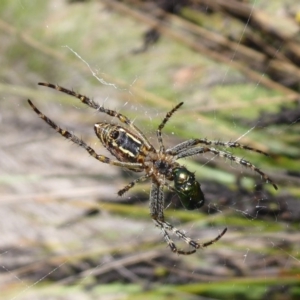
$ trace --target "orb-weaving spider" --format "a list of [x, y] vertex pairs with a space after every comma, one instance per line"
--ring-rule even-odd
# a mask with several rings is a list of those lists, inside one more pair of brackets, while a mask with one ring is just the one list
[[[163, 190], [164, 186], [178, 194], [182, 202], [187, 209], [191, 209], [200, 208], [204, 203], [204, 196], [200, 188], [200, 184], [196, 180], [194, 174], [190, 172], [183, 166], [176, 162], [178, 159], [203, 153], [210, 152], [217, 156], [230, 160], [238, 164], [248, 167], [261, 175], [266, 182], [271, 182], [276, 190], [278, 188], [269, 177], [258, 168], [248, 161], [237, 157], [225, 151], [218, 150], [210, 145], [234, 148], [240, 148], [266, 154], [262, 151], [234, 142], [211, 141], [206, 139], [191, 139], [181, 143], [169, 149], [165, 149], [161, 132], [167, 122], [173, 114], [176, 111], [183, 105], [183, 101], [167, 113], [157, 130], [157, 136], [159, 145], [159, 149], [155, 149], [141, 131], [125, 116], [115, 111], [107, 109], [85, 96], [59, 86], [47, 83], [39, 83], [39, 85], [46, 86], [68, 94], [77, 98], [83, 103], [93, 108], [110, 116], [118, 118], [121, 122], [127, 125], [128, 129], [124, 127], [107, 123], [96, 123], [94, 126], [95, 133], [103, 145], [118, 160], [113, 160], [105, 156], [98, 154], [82, 140], [70, 132], [61, 128], [50, 119], [38, 110], [33, 103], [29, 100], [28, 101], [35, 113], [60, 134], [86, 150], [93, 157], [103, 163], [126, 168], [132, 171], [139, 172], [144, 171], [145, 174], [131, 182], [118, 192], [118, 195], [122, 195], [130, 189], [137, 183], [145, 180], [151, 178], [152, 182], [150, 194], [150, 214], [156, 226], [160, 228], [167, 243], [173, 252], [185, 255], [195, 253], [197, 249], [206, 247], [218, 241], [226, 232], [227, 227], [214, 239], [205, 243], [201, 244], [191, 239], [171, 224], [165, 221], [164, 214], [164, 195]], [[190, 251], [186, 251], [178, 250], [175, 244], [169, 236], [168, 231], [172, 232], [188, 244], [194, 249]], [[169, 181], [174, 181], [174, 188], [169, 183]]]

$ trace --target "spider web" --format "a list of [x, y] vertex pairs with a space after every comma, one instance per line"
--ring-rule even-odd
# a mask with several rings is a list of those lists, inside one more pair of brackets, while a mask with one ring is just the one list
[[[87, 96], [100, 95], [96, 101], [129, 116], [155, 145], [155, 129], [170, 108], [180, 101], [185, 89], [190, 93], [183, 97], [184, 105], [167, 124], [163, 136], [166, 146], [172, 146], [182, 140], [193, 137], [219, 138], [228, 134], [226, 127], [234, 132], [232, 141], [250, 141], [276, 148], [275, 141], [263, 141], [258, 132], [265, 131], [280, 142], [281, 138], [292, 138], [285, 132], [298, 129], [297, 119], [293, 119], [286, 127], [260, 128], [261, 122], [272, 117], [271, 112], [266, 113], [264, 119], [254, 118], [254, 122], [246, 124], [240, 121], [238, 109], [224, 116], [214, 99], [218, 97], [218, 92], [210, 96], [209, 86], [215, 81], [224, 89], [235, 77], [240, 84], [246, 81], [230, 67], [239, 60], [237, 47], [227, 65], [207, 65], [202, 58], [184, 56], [186, 61], [166, 62], [173, 66], [167, 71], [152, 71], [164, 63], [157, 59], [166, 51], [178, 56], [177, 49], [164, 50], [166, 42], [164, 37], [144, 54], [132, 55], [130, 62], [137, 64], [125, 80], [130, 83], [127, 87], [113, 79], [122, 77], [116, 65], [130, 69], [127, 55], [138, 40], [127, 34], [136, 24], [127, 17], [121, 20], [124, 28], [117, 27], [116, 14], [103, 8], [94, 15], [90, 6], [81, 4], [68, 7], [62, 0], [51, 5], [36, 7], [42, 11], [34, 22], [44, 25], [39, 32], [33, 32], [22, 36], [22, 42], [36, 48], [25, 60], [29, 65], [18, 65], [8, 56], [18, 72], [14, 72], [9, 64], [3, 66], [7, 71], [5, 82], [12, 82], [18, 89], [17, 98], [22, 99], [20, 103], [12, 102], [0, 112], [4, 139], [1, 143], [2, 178], [1, 225], [3, 229], [1, 259], [2, 271], [0, 285], [4, 289], [0, 299], [68, 299], [70, 292], [66, 287], [66, 296], [59, 295], [57, 289], [72, 284], [79, 288], [78, 293], [71, 291], [72, 298], [93, 299], [94, 287], [119, 281], [142, 289], [157, 284], [188, 283], [232, 280], [233, 284], [238, 284], [238, 278], [243, 277], [250, 281], [254, 278], [262, 279], [265, 297], [275, 295], [277, 286], [269, 284], [276, 272], [286, 272], [290, 277], [293, 269], [299, 268], [299, 256], [293, 245], [299, 243], [295, 224], [288, 219], [288, 214], [297, 212], [297, 199], [289, 190], [290, 186], [295, 187], [294, 178], [286, 177], [277, 183], [280, 189], [276, 194], [255, 174], [240, 166], [210, 155], [181, 161], [191, 171], [195, 171], [206, 198], [206, 206], [202, 209], [189, 212], [182, 210], [175, 194], [166, 191], [166, 206], [167, 220], [201, 243], [216, 237], [225, 226], [229, 230], [218, 243], [190, 257], [176, 256], [164, 245], [163, 237], [153, 225], [149, 216], [142, 217], [137, 215], [147, 214], [147, 200], [149, 196], [149, 181], [137, 186], [120, 200], [116, 196], [117, 189], [133, 179], [132, 173], [97, 163], [78, 148], [66, 143], [41, 123], [23, 103], [24, 93], [20, 84], [22, 72], [28, 74], [25, 86], [32, 86], [38, 81], [54, 79], [59, 85], [72, 88]], [[103, 117], [57, 93], [35, 87], [25, 92], [48, 115], [64, 128], [70, 128], [103, 154], [103, 149], [97, 140], [92, 137], [92, 125]], [[20, 24], [17, 17], [21, 8], [24, 18], [32, 17], [33, 5], [25, 2], [7, 6], [2, 18], [17, 28]], [[273, 166], [281, 160], [276, 156], [263, 163], [259, 155], [247, 152], [231, 151], [235, 155], [251, 160], [272, 177]], [[71, 17], [73, 23], [79, 24], [77, 31], [78, 40], [55, 40], [48, 53], [37, 37], [42, 32], [48, 44], [58, 34], [71, 32]], [[173, 78], [174, 90], [169, 98], [163, 90], [156, 99], [145, 93], [143, 102], [140, 89], [153, 90], [153, 94], [163, 86], [172, 85], [162, 77]], [[125, 285], [110, 293], [102, 293], [99, 299], [121, 299], [128, 292]], [[239, 35], [238, 48], [245, 36], [253, 11], [259, 7], [259, 1], [253, 1], [246, 24]], [[247, 88], [252, 93], [261, 92], [266, 70], [261, 70], [261, 78]], [[197, 67], [208, 71], [206, 85], [195, 85], [200, 78]], [[146, 275], [160, 267], [166, 268], [170, 276]], [[85, 24], [78, 13], [81, 9], [91, 17], [92, 24]], [[212, 123], [197, 105], [205, 110], [211, 106]], [[115, 38], [106, 45], [100, 40], [108, 35]], [[186, 76], [193, 82], [195, 88], [187, 89]], [[93, 50], [101, 48], [109, 49], [98, 55]], [[47, 64], [40, 72], [35, 68], [39, 64]], [[296, 155], [290, 145], [287, 149], [290, 156]], [[171, 236], [185, 250], [187, 245]], [[153, 57], [147, 63], [144, 57], [150, 53]], [[53, 51], [57, 57], [46, 62]], [[282, 281], [283, 292], [290, 286]], [[7, 49], [13, 44], [4, 39]], [[48, 284], [44, 293], [38, 289]], [[63, 52], [67, 53], [63, 60], [59, 60]], [[224, 178], [227, 174], [231, 178], [228, 183]], [[12, 38], [6, 30], [6, 39]], [[193, 130], [192, 125], [199, 127], [198, 131]], [[91, 50], [81, 47], [91, 45]], [[194, 93], [203, 88], [203, 93]], [[17, 287], [12, 292], [10, 285]], [[229, 277], [230, 270], [235, 276]], [[219, 295], [214, 299], [224, 299]], [[276, 50], [281, 51], [280, 43]], [[127, 37], [119, 42], [123, 35]], [[105, 116], [106, 121], [112, 120]]]

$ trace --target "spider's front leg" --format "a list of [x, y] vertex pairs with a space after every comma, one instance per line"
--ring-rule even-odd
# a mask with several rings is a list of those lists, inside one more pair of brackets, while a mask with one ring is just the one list
[[[162, 230], [164, 237], [167, 243], [173, 252], [179, 254], [185, 255], [189, 255], [195, 253], [198, 249], [207, 247], [213, 244], [219, 240], [226, 232], [228, 228], [226, 228], [214, 239], [205, 243], [201, 244], [195, 241], [188, 237], [181, 231], [169, 223], [164, 220], [164, 216], [163, 212], [164, 206], [164, 202], [163, 185], [159, 185], [153, 181], [150, 194], [150, 210], [151, 216], [156, 226]], [[170, 237], [167, 231], [171, 231], [184, 241], [189, 245], [194, 248], [194, 250], [188, 251], [183, 251], [178, 249], [175, 244]]]
[[177, 105], [170, 111], [167, 114], [160, 125], [159, 126], [157, 130], [157, 136], [160, 147], [160, 153], [163, 153], [165, 150], [165, 146], [164, 146], [161, 132], [167, 122], [171, 117], [183, 104], [183, 102], [182, 102]]
[[177, 155], [187, 150], [200, 144], [203, 144], [207, 146], [212, 146], [212, 145], [225, 147], [228, 148], [239, 148], [255, 152], [262, 154], [266, 156], [269, 156], [269, 154], [261, 150], [245, 145], [243, 145], [237, 142], [223, 142], [219, 140], [213, 141], [215, 140], [209, 140], [205, 138], [200, 138], [202, 139], [191, 139], [183, 142], [171, 148], [167, 149], [166, 153], [173, 155]]
[[[164, 236], [165, 240], [173, 252], [178, 254], [187, 255], [195, 253], [197, 249], [201, 248], [203, 246], [189, 238], [182, 232], [169, 223], [164, 220], [164, 216], [163, 212], [164, 208], [164, 202], [163, 185], [160, 185], [154, 182], [152, 182], [151, 190], [150, 195], [150, 213], [153, 220], [156, 226], [160, 228]], [[167, 231], [171, 231], [175, 233], [178, 237], [182, 239], [188, 244], [194, 248], [194, 250], [186, 251], [178, 250], [175, 244], [170, 237]]]
[[222, 151], [212, 147], [197, 147], [193, 148], [190, 148], [186, 150], [182, 150], [179, 154], [175, 155], [176, 160], [181, 158], [193, 156], [199, 154], [203, 154], [208, 152], [213, 153], [213, 154], [222, 158], [229, 159], [229, 160], [241, 165], [249, 168], [261, 175], [265, 182], [270, 183], [271, 183], [276, 191], [278, 188], [277, 186], [271, 178], [257, 167], [253, 164], [251, 162], [239, 157], [235, 156], [228, 152]]
[[[200, 248], [200, 244], [188, 238], [180, 231], [169, 223], [163, 220], [159, 220], [156, 216], [152, 216], [154, 222], [156, 226], [160, 228], [163, 232], [164, 238], [171, 249], [171, 251], [175, 253], [184, 255], [188, 255], [192, 254], [196, 252], [196, 250]], [[171, 230], [172, 231], [179, 237], [183, 239], [184, 239], [184, 241], [190, 245], [196, 249], [190, 251], [186, 251], [178, 250], [178, 249], [175, 244], [172, 240], [167, 232], [167, 230]]]

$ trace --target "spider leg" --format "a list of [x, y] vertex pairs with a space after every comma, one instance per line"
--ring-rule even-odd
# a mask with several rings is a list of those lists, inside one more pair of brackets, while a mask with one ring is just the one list
[[56, 131], [60, 134], [67, 139], [71, 140], [74, 143], [85, 149], [91, 156], [103, 163], [131, 169], [137, 169], [139, 170], [144, 166], [140, 163], [136, 163], [124, 162], [113, 160], [105, 156], [97, 154], [95, 151], [82, 140], [75, 135], [66, 130], [62, 129], [49, 118], [40, 111], [38, 109], [28, 98], [28, 102], [31, 107], [37, 115], [49, 125]]
[[181, 143], [167, 150], [166, 153], [173, 155], [175, 155], [179, 154], [183, 151], [185, 151], [189, 148], [193, 147], [199, 144], [203, 144], [208, 146], [212, 145], [225, 147], [230, 148], [239, 148], [259, 153], [268, 156], [270, 155], [258, 149], [253, 148], [246, 145], [243, 145], [239, 143], [235, 142], [227, 142], [208, 140], [205, 138], [202, 139], [191, 139]]
[[202, 248], [204, 248], [211, 245], [215, 243], [226, 233], [227, 229], [226, 227], [217, 237], [212, 240], [209, 241], [202, 244], [200, 244], [187, 237], [186, 235], [169, 223], [164, 221], [165, 222], [160, 222], [156, 220], [158, 225], [155, 226], [161, 227], [162, 226], [166, 229], [174, 232], [178, 237], [182, 239], [188, 244], [195, 248], [195, 250], [184, 252], [186, 251], [178, 250], [177, 251], [177, 247], [175, 252], [172, 248], [171, 248], [173, 252], [180, 254], [188, 255], [189, 254], [195, 253], [197, 249]]
[[157, 136], [160, 147], [160, 153], [163, 153], [165, 151], [165, 147], [164, 146], [162, 137], [161, 132], [167, 122], [171, 117], [183, 104], [183, 102], [182, 102], [177, 105], [170, 111], [168, 112], [162, 122], [159, 126], [157, 130]]
[[164, 220], [164, 216], [163, 212], [164, 208], [164, 201], [163, 186], [158, 184], [154, 182], [152, 182], [152, 184], [150, 194], [150, 213], [153, 220], [156, 226], [160, 228], [163, 234], [165, 240], [169, 246], [171, 248], [172, 252], [180, 254], [186, 254], [186, 255], [194, 253], [196, 251], [195, 249], [191, 251], [185, 252], [177, 249], [176, 245], [175, 244], [170, 237], [167, 231], [171, 229], [170, 224], [165, 222]]
[[227, 232], [227, 228], [225, 228], [216, 238], [210, 241], [206, 242], [201, 245], [202, 247], [206, 247], [211, 245], [218, 241], [218, 240], [222, 238], [223, 235]]
[[[150, 213], [153, 220], [156, 226], [160, 228], [168, 245], [171, 248], [172, 252], [184, 255], [187, 255], [195, 253], [197, 249], [206, 247], [214, 243], [220, 239], [225, 233], [227, 229], [226, 227], [222, 233], [212, 240], [203, 244], [200, 244], [186, 236], [185, 234], [171, 224], [165, 221], [163, 212], [164, 204], [163, 185], [159, 185], [153, 181], [150, 194]], [[176, 235], [183, 240], [189, 245], [193, 247], [194, 249], [190, 251], [186, 251], [178, 250], [175, 244], [170, 237], [167, 231], [172, 231]]]
[[[185, 236], [185, 234], [180, 231], [169, 223], [165, 221], [161, 221], [157, 219], [153, 218], [155, 225], [161, 229], [164, 236], [165, 240], [171, 249], [172, 252], [179, 254], [185, 255], [189, 255], [195, 253], [196, 251], [200, 246], [199, 244], [193, 241], [189, 238]], [[177, 236], [181, 238], [188, 244], [195, 248], [195, 249], [190, 251], [186, 251], [178, 250], [175, 244], [171, 239], [168, 233], [167, 234], [167, 230], [173, 231]]]
[[136, 183], [144, 181], [150, 177], [151, 177], [152, 174], [145, 174], [145, 175], [138, 178], [134, 180], [128, 184], [122, 189], [118, 191], [118, 195], [121, 196], [123, 195], [135, 185]]
[[194, 147], [196, 148], [191, 148], [184, 151], [182, 151], [174, 157], [176, 160], [182, 158], [191, 156], [203, 153], [210, 152], [214, 154], [219, 157], [226, 158], [238, 164], [242, 165], [251, 169], [262, 176], [263, 179], [268, 183], [268, 182], [272, 184], [275, 190], [279, 189], [278, 188], [271, 178], [250, 162], [246, 160], [233, 155], [227, 152], [208, 147]]
[[96, 110], [104, 113], [112, 117], [116, 117], [117, 118], [123, 123], [129, 126], [141, 139], [145, 145], [146, 145], [147, 149], [155, 151], [154, 147], [152, 146], [148, 140], [140, 130], [134, 125], [132, 121], [125, 116], [113, 110], [107, 109], [97, 103], [93, 100], [85, 96], [57, 85], [52, 84], [48, 83], [43, 83], [41, 82], [37, 85], [45, 86], [59, 91], [65, 93], [69, 95], [77, 98], [83, 103]]

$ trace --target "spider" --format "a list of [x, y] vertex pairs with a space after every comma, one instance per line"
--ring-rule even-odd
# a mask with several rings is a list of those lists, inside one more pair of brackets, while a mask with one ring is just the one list
[[[176, 105], [173, 109], [168, 112], [156, 131], [159, 146], [156, 150], [139, 128], [134, 125], [134, 123], [125, 116], [113, 110], [109, 110], [98, 104], [90, 98], [54, 84], [46, 83], [38, 83], [39, 85], [49, 87], [77, 98], [83, 103], [94, 109], [110, 116], [118, 118], [127, 127], [102, 122], [94, 124], [94, 130], [96, 135], [104, 146], [117, 160], [113, 160], [107, 157], [97, 153], [81, 139], [72, 133], [58, 126], [49, 118], [40, 111], [29, 99], [28, 102], [35, 113], [62, 136], [83, 148], [94, 158], [103, 163], [125, 168], [135, 172], [140, 172], [145, 171], [143, 175], [126, 185], [123, 189], [119, 190], [118, 195], [121, 196], [133, 187], [137, 183], [151, 178], [150, 205], [149, 203], [151, 217], [157, 227], [161, 229], [166, 242], [174, 253], [188, 255], [196, 252], [197, 249], [201, 249], [216, 243], [227, 231], [226, 227], [216, 238], [204, 243], [199, 243], [188, 237], [181, 231], [165, 220], [164, 215], [164, 195], [163, 190], [165, 186], [170, 190], [176, 192], [184, 206], [188, 209], [200, 208], [204, 203], [204, 196], [201, 190], [200, 185], [196, 180], [194, 174], [178, 163], [178, 159], [208, 152], [218, 156], [249, 168], [261, 175], [264, 180], [271, 183], [276, 190], [277, 188], [274, 182], [263, 172], [247, 160], [234, 156], [228, 152], [219, 150], [211, 146], [219, 146], [231, 148], [240, 148], [260, 153], [261, 154], [268, 155], [259, 150], [234, 142], [211, 141], [204, 138], [187, 140], [171, 148], [165, 149], [162, 137], [162, 130], [171, 117], [183, 104], [183, 102]], [[187, 251], [179, 250], [170, 237], [168, 232], [172, 232], [181, 239], [193, 248], [193, 250]], [[174, 187], [169, 184], [174, 181]]]

